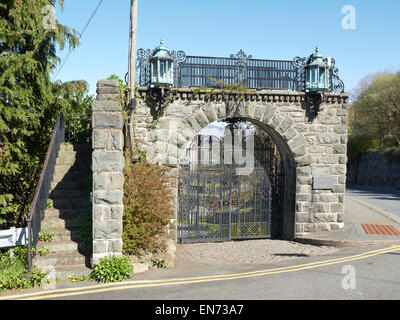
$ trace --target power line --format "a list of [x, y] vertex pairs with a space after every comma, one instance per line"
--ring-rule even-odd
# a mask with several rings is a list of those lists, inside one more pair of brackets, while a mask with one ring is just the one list
[[[99, 9], [101, 5], [104, 0], [100, 0], [97, 6], [87, 21], [79, 36], [78, 40], [80, 40], [82, 37], [87, 28], [96, 14]], [[56, 73], [53, 78], [53, 82], [55, 79], [61, 71], [66, 63], [71, 53], [72, 53], [73, 47], [71, 47], [64, 61]]]

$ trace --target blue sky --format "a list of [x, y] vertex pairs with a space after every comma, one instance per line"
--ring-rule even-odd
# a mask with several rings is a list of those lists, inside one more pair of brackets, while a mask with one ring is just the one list
[[[400, 0], [271, 0], [204, 0], [200, 1], [186, 0], [138, 0], [137, 48], [155, 48], [163, 36], [166, 46], [171, 50], [184, 50], [187, 55], [198, 55], [227, 57], [241, 49], [258, 59], [281, 59], [290, 60], [297, 56], [309, 56], [317, 45], [323, 55], [334, 57], [339, 71], [339, 75], [345, 83], [347, 92], [356, 85], [366, 74], [384, 70], [400, 71], [399, 53], [400, 49], [399, 33], [400, 29]], [[63, 81], [84, 79], [90, 84], [90, 93], [95, 93], [97, 81], [115, 73], [123, 78], [128, 69], [129, 13], [130, 0], [103, 0], [102, 5], [81, 39], [81, 45], [73, 51], [57, 78]], [[100, 0], [65, 0], [65, 8], [63, 12], [57, 11], [57, 20], [80, 31]], [[356, 29], [342, 29], [342, 20], [345, 16], [341, 9], [346, 5], [352, 5], [356, 11]], [[68, 52], [59, 52], [59, 56], [63, 62]]]

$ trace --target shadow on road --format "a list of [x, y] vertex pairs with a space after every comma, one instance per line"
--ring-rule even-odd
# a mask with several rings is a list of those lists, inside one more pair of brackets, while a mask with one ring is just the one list
[[291, 253], [278, 253], [274, 254], [274, 256], [278, 256], [291, 257], [309, 257], [309, 255], [301, 253], [297, 254]]

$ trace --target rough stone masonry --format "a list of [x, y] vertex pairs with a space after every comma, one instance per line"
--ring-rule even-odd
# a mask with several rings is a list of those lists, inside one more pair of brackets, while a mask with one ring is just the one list
[[[312, 117], [303, 92], [298, 92], [279, 90], [264, 90], [246, 93], [241, 100], [235, 95], [216, 90], [211, 94], [191, 89], [173, 89], [173, 98], [162, 108], [149, 97], [149, 89], [139, 88], [139, 99], [137, 99], [134, 117], [134, 140], [145, 153], [149, 163], [171, 166], [171, 187], [174, 195], [173, 204], [177, 210], [178, 185], [177, 180], [180, 159], [185, 156], [186, 149], [198, 132], [212, 122], [226, 118], [238, 117], [258, 126], [269, 134], [278, 147], [284, 166], [283, 225], [283, 238], [291, 240], [303, 232], [332, 231], [342, 228], [344, 224], [344, 201], [346, 177], [347, 121], [347, 94], [338, 93], [326, 93], [326, 99], [317, 115]], [[93, 154], [92, 159], [93, 181], [93, 261], [95, 262], [105, 256], [122, 254], [123, 175], [124, 161], [121, 105], [113, 99], [119, 96], [119, 83], [115, 80], [99, 80], [97, 101], [93, 103], [92, 125], [93, 129]], [[177, 213], [170, 219], [169, 238], [177, 241]]]
[[92, 106], [92, 146], [93, 150], [92, 157], [93, 187], [92, 197], [93, 211], [93, 250], [92, 263], [95, 263], [105, 256], [122, 255], [122, 227], [123, 205], [123, 189], [124, 179], [123, 174], [124, 162], [123, 149], [124, 143], [123, 128], [122, 107], [118, 101], [119, 93], [119, 84], [117, 80], [100, 80], [97, 85], [97, 99]]
[[[283, 223], [283, 238], [292, 240], [298, 234], [307, 232], [332, 231], [342, 228], [344, 224], [344, 203], [346, 176], [347, 123], [348, 119], [347, 104], [348, 95], [341, 93], [325, 93], [326, 99], [317, 115], [312, 117], [303, 92], [297, 92], [281, 90], [262, 90], [245, 94], [242, 100], [237, 95], [215, 90], [210, 94], [192, 89], [173, 89], [173, 99], [163, 108], [151, 101], [148, 88], [139, 88], [140, 97], [137, 102], [135, 112], [135, 139], [147, 155], [147, 159], [152, 163], [173, 167], [172, 174], [178, 175], [179, 161], [185, 154], [185, 150], [199, 131], [214, 121], [229, 117], [239, 117], [256, 125], [265, 130], [273, 139], [281, 154], [285, 168]], [[170, 236], [176, 239], [176, 216], [171, 219]], [[171, 184], [175, 197], [174, 204], [177, 209], [178, 184], [175, 182]]]

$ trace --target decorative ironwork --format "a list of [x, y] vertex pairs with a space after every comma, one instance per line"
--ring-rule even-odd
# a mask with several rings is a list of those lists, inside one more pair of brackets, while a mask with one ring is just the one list
[[306, 75], [305, 70], [305, 66], [307, 59], [308, 58], [302, 57], [295, 57], [293, 61], [293, 64], [296, 69], [296, 91], [305, 91]]
[[162, 88], [150, 88], [149, 90], [149, 94], [150, 98], [154, 100], [156, 104], [156, 112], [159, 113], [165, 108], [167, 104], [166, 103], [173, 94], [171, 90], [168, 88], [160, 87]]
[[149, 59], [152, 53], [153, 52], [149, 49], [145, 50], [141, 48], [141, 49], [137, 50], [136, 69], [137, 70], [136, 75], [136, 80], [139, 85], [144, 86], [148, 86], [150, 83], [150, 64]]
[[[136, 75], [136, 79], [137, 83], [141, 86], [149, 86], [151, 74], [150, 73], [151, 69], [150, 64], [150, 59], [154, 52], [150, 49], [145, 50], [141, 48], [141, 49], [137, 50]], [[186, 55], [184, 51], [180, 50], [178, 51], [172, 50], [167, 52], [174, 58], [174, 87], [180, 87], [179, 80], [179, 74], [178, 70], [180, 64], [186, 60]]]
[[248, 73], [247, 72], [247, 63], [252, 57], [252, 55], [247, 56], [241, 48], [238, 53], [234, 54], [231, 54], [229, 58], [234, 59], [234, 63], [237, 68], [236, 70], [235, 77], [235, 82], [237, 83], [241, 83], [245, 86], [247, 86]]
[[[344, 91], [344, 82], [338, 77], [339, 70], [335, 65], [335, 59], [331, 58], [330, 59], [330, 70], [329, 68], [330, 75], [329, 79], [330, 91], [335, 92], [339, 92], [343, 93]], [[323, 62], [328, 63], [328, 58], [325, 58]]]
[[[235, 154], [235, 143], [232, 149], [225, 150], [223, 140], [214, 136], [198, 135], [187, 150], [186, 161], [181, 162], [180, 168], [178, 194], [178, 236], [180, 243], [211, 241], [224, 241], [232, 239], [253, 238], [266, 238], [279, 236], [278, 230], [281, 226], [282, 191], [283, 179], [282, 163], [276, 147], [266, 134], [261, 132], [255, 136], [254, 151], [251, 155], [254, 160], [254, 168], [249, 175], [237, 175], [236, 170], [239, 166], [233, 161], [225, 161], [227, 156]], [[227, 125], [227, 130], [231, 130], [238, 124], [232, 123]], [[242, 143], [246, 143], [245, 137]]]
[[252, 55], [248, 55], [248, 57], [241, 48], [236, 54], [232, 54], [231, 53], [230, 58], [235, 59], [239, 60], [238, 61], [237, 63], [241, 63], [242, 65], [246, 65], [246, 61], [252, 58]]
[[[170, 55], [174, 57], [174, 87], [178, 88], [199, 87], [217, 87], [223, 84], [236, 84], [241, 83], [245, 86], [252, 89], [282, 89], [294, 91], [305, 91], [305, 64], [309, 58], [303, 57], [296, 57], [292, 60], [271, 60], [253, 59], [252, 55], [248, 55], [242, 50], [235, 54], [231, 54], [228, 58], [220, 57], [190, 56], [186, 56], [184, 51], [173, 51], [169, 51]], [[154, 51], [147, 49], [139, 49], [137, 52], [137, 69], [136, 80], [140, 86], [148, 86], [150, 83], [150, 68], [149, 59]], [[329, 64], [329, 91], [334, 92], [344, 92], [344, 84], [338, 75], [339, 70], [336, 68], [334, 59], [330, 57]], [[328, 64], [328, 57], [323, 60]]]
[[179, 66], [179, 74], [181, 87], [218, 87], [221, 83], [226, 84], [237, 84], [241, 82], [244, 86], [254, 89], [277, 89], [296, 90], [296, 70], [291, 61], [279, 60], [266, 60], [252, 59], [251, 56], [247, 56], [239, 51], [239, 54], [230, 58], [209, 57], [187, 56], [186, 61]]
[[[323, 60], [329, 67], [329, 91], [331, 92], [344, 93], [344, 82], [338, 77], [339, 69], [335, 65], [335, 59], [331, 58], [324, 58]], [[297, 91], [305, 91], [306, 76], [305, 69], [307, 62], [310, 58], [302, 57], [295, 57], [292, 62], [293, 65], [296, 69], [296, 73]]]
[[186, 56], [185, 52], [181, 50], [176, 52], [173, 50], [172, 49], [169, 53], [174, 59], [174, 83], [176, 87], [180, 87], [180, 85], [179, 72], [178, 72], [180, 64], [184, 62], [186, 60]]
[[308, 111], [307, 115], [308, 115], [310, 121], [315, 118], [318, 114], [318, 112], [324, 110], [321, 106], [322, 103], [326, 102], [326, 97], [323, 93], [319, 92], [306, 92], [305, 96], [307, 105], [306, 106], [306, 107]]

